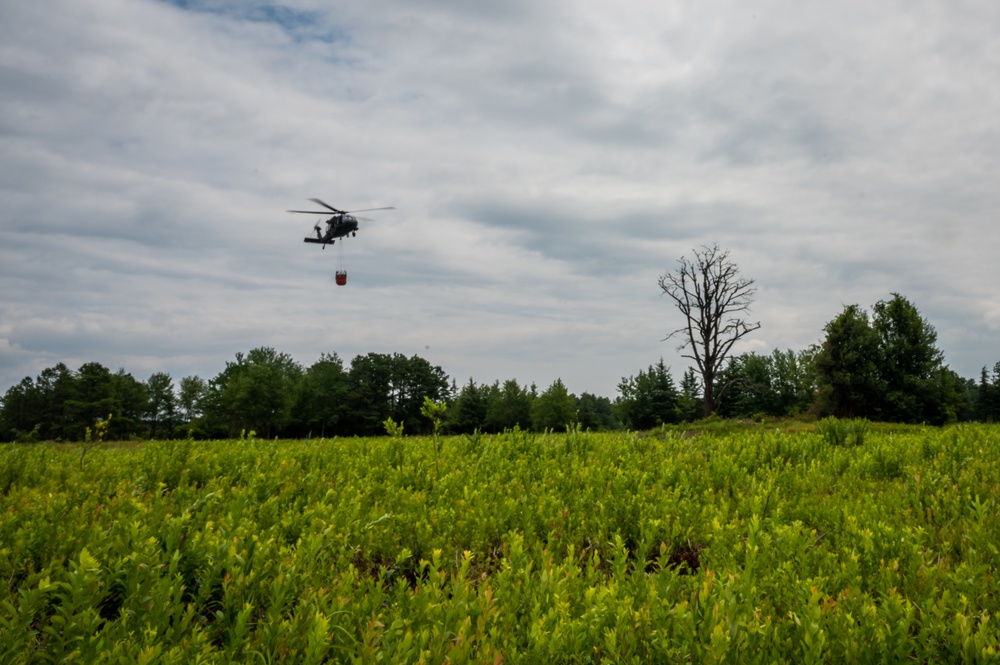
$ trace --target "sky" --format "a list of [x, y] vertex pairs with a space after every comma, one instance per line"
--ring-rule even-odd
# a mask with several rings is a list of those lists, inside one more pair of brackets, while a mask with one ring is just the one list
[[[308, 366], [328, 352], [349, 360], [371, 352], [422, 356], [461, 384], [514, 380], [544, 389], [559, 377], [571, 392], [616, 397], [618, 382], [663, 359], [678, 380], [689, 364], [667, 334], [684, 323], [657, 281], [697, 248], [717, 243], [757, 286], [750, 318], [762, 326], [733, 349], [737, 353], [806, 348], [823, 340], [823, 327], [851, 303], [867, 308], [899, 292], [935, 327], [946, 364], [968, 379], [1000, 360], [1000, 297], [996, 256], [1000, 243], [1000, 39], [1000, 4], [959, 0], [810, 3], [795, 1], [397, 0], [350, 2], [311, 0], [35, 0], [4, 3], [0, 37], [0, 391], [61, 361], [73, 369], [92, 361], [145, 379], [154, 372], [211, 379], [241, 352], [268, 345]], [[318, 219], [285, 211], [310, 208], [313, 196], [342, 209], [396, 207], [367, 214], [356, 236], [327, 249], [301, 242]], [[333, 273], [343, 264], [349, 284], [336, 286]]]

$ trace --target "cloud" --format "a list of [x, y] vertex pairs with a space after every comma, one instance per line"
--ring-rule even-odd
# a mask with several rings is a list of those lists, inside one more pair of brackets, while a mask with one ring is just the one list
[[[997, 246], [998, 105], [994, 82], [1000, 51], [990, 33], [1000, 10], [981, 4], [846, 3], [813, 7], [781, 0], [758, 3], [527, 3], [397, 2], [84, 0], [70, 4], [41, 0], [7, 7], [0, 36], [0, 341], [0, 388], [60, 361], [212, 377], [235, 352], [270, 344], [306, 364], [333, 350], [345, 358], [371, 351], [423, 354], [458, 379], [535, 381], [542, 387], [561, 376], [571, 391], [614, 395], [617, 380], [663, 358], [679, 374], [687, 364], [663, 338], [678, 316], [659, 295], [655, 280], [692, 248], [718, 241], [758, 285], [754, 349], [806, 347], [846, 303], [871, 304], [895, 291], [907, 296], [935, 326], [948, 361], [966, 377], [998, 359], [992, 248]], [[394, 205], [397, 210], [371, 213], [355, 237], [324, 251], [300, 241], [316, 220], [286, 213], [316, 196], [347, 209]], [[342, 259], [350, 272], [348, 287], [334, 287], [331, 274]]]

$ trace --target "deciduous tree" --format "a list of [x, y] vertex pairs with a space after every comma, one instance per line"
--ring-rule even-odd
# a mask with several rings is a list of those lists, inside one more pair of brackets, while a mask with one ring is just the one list
[[146, 382], [146, 393], [147, 397], [145, 417], [150, 437], [155, 438], [165, 435], [171, 435], [176, 422], [177, 412], [177, 400], [172, 379], [168, 373], [157, 372], [152, 374]]
[[667, 335], [666, 340], [678, 336], [683, 340], [678, 350], [688, 349], [683, 356], [694, 361], [702, 379], [703, 393], [703, 414], [706, 418], [714, 411], [718, 397], [716, 393], [716, 379], [734, 344], [750, 333], [760, 328], [760, 322], [749, 322], [744, 316], [749, 310], [755, 291], [754, 280], [741, 277], [738, 265], [730, 259], [728, 250], [722, 250], [716, 245], [693, 250], [694, 258], [680, 257], [677, 271], [660, 276], [659, 283], [662, 290], [673, 302], [684, 317], [685, 324]]
[[319, 360], [308, 368], [298, 385], [294, 413], [294, 419], [301, 434], [310, 434], [325, 437], [330, 432], [337, 431], [347, 413], [348, 376], [337, 353], [327, 354], [323, 353]]

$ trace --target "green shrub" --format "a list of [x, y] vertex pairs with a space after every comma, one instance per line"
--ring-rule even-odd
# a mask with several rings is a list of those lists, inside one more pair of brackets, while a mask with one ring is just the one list
[[731, 434], [689, 437], [665, 428], [654, 436], [569, 430], [541, 435], [515, 429], [495, 435], [358, 439], [271, 441], [154, 442], [92, 450], [81, 470], [77, 446], [0, 446], [0, 557], [0, 662], [635, 662], [979, 662], [994, 658], [1000, 643], [996, 616], [1000, 608], [1000, 518], [994, 499], [1000, 473], [1000, 426], [892, 429], [857, 421], [827, 421], [816, 426], [820, 434], [735, 425]]

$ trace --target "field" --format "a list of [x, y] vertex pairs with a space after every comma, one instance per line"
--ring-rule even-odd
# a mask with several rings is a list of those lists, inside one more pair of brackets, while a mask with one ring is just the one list
[[980, 662], [995, 659], [998, 646], [1000, 427], [884, 428], [860, 422], [827, 422], [795, 432], [762, 427], [690, 436], [681, 432], [532, 434], [516, 430], [502, 435], [282, 441], [153, 442], [118, 446], [7, 445], [0, 448], [0, 663], [64, 662], [167, 663], [471, 662], [480, 663], [615, 662]]

